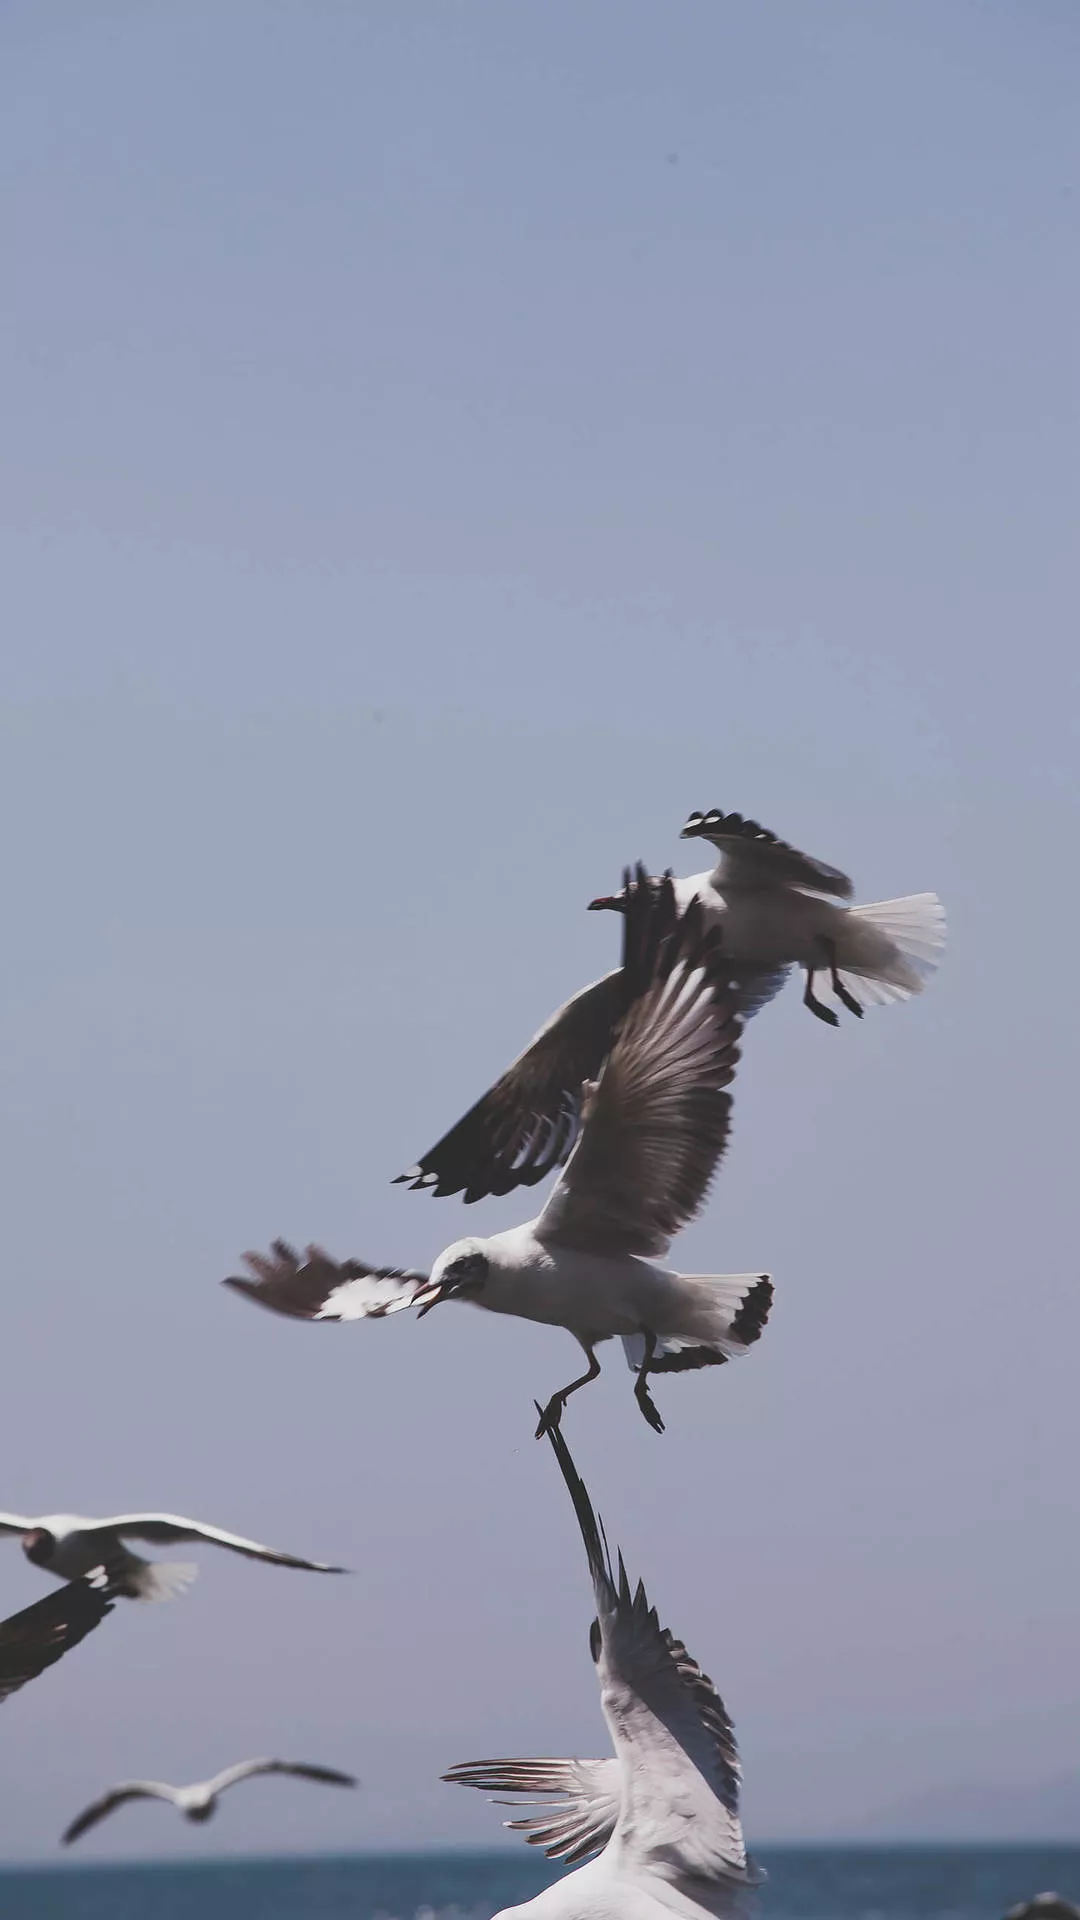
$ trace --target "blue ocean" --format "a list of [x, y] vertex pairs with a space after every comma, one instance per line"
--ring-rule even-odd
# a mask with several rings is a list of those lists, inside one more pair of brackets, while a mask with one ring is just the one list
[[[526, 1855], [451, 1853], [420, 1854], [0, 1871], [0, 1914], [4, 1920], [486, 1920], [501, 1907], [529, 1898], [556, 1876], [546, 1864]], [[770, 1877], [758, 1900], [762, 1920], [998, 1920], [1016, 1902], [1048, 1888], [1080, 1901], [1080, 1847], [1039, 1845], [993, 1848], [975, 1845], [950, 1847], [764, 1848], [757, 1856]]]

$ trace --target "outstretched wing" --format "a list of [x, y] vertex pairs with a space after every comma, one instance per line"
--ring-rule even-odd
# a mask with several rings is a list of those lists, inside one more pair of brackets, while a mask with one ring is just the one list
[[31, 1531], [37, 1523], [35, 1519], [10, 1513], [0, 1513], [0, 1535], [10, 1534], [21, 1535]]
[[749, 1884], [757, 1877], [748, 1863], [738, 1813], [740, 1771], [732, 1724], [718, 1692], [678, 1640], [662, 1628], [640, 1582], [632, 1591], [621, 1557], [615, 1570], [586, 1490], [560, 1431], [548, 1434], [573, 1503], [586, 1548], [597, 1610], [591, 1637], [604, 1711], [619, 1768], [619, 1815], [614, 1829], [627, 1861], [678, 1876]]
[[525, 1833], [528, 1844], [542, 1846], [548, 1857], [576, 1865], [603, 1850], [614, 1831], [619, 1809], [619, 1761], [612, 1759], [504, 1759], [458, 1764], [441, 1777], [449, 1783], [471, 1786], [497, 1796], [508, 1792], [521, 1798], [508, 1801], [496, 1799], [493, 1803], [514, 1806], [531, 1805], [539, 1809], [528, 1817], [504, 1821], [504, 1827]]
[[706, 813], [692, 812], [679, 837], [704, 839], [715, 848], [723, 861], [724, 875], [737, 884], [759, 886], [790, 886], [847, 900], [853, 895], [853, 883], [844, 873], [794, 848], [757, 822], [736, 812], [726, 814], [715, 808]]
[[0, 1623], [0, 1703], [61, 1658], [90, 1633], [113, 1608], [113, 1595], [104, 1566], [84, 1578], [70, 1583]]
[[[346, 1572], [344, 1568], [291, 1555], [221, 1529], [172, 1514], [132, 1514], [112, 1517], [97, 1524], [102, 1530], [126, 1539], [136, 1539], [160, 1545], [182, 1542], [202, 1542], [222, 1547], [248, 1557], [278, 1565], [299, 1569], [339, 1573]], [[87, 1533], [96, 1530], [86, 1527]]]
[[489, 1091], [417, 1163], [396, 1179], [440, 1197], [462, 1192], [466, 1203], [538, 1183], [570, 1153], [580, 1129], [582, 1083], [595, 1077], [611, 1045], [612, 1033], [624, 1008], [624, 984], [621, 968], [584, 988], [559, 1009]]
[[536, 1224], [541, 1240], [605, 1254], [663, 1255], [675, 1234], [701, 1206], [727, 1142], [732, 1097], [724, 1090], [735, 1075], [741, 1029], [737, 996], [718, 930], [707, 931], [702, 903], [695, 898], [680, 921], [672, 881], [649, 881], [639, 867], [636, 883], [628, 887], [624, 912], [624, 966], [632, 998], [611, 1053], [587, 1097], [581, 1138]]
[[127, 1801], [144, 1798], [160, 1799], [176, 1804], [176, 1793], [167, 1783], [133, 1781], [120, 1783], [86, 1808], [68, 1827], [62, 1835], [62, 1844], [69, 1845], [81, 1835]]
[[207, 1784], [208, 1790], [215, 1795], [247, 1778], [269, 1774], [282, 1774], [309, 1779], [322, 1783], [354, 1788], [359, 1784], [355, 1777], [337, 1770], [306, 1763], [296, 1763], [270, 1758], [258, 1758], [238, 1763], [223, 1771]]
[[302, 1262], [294, 1249], [282, 1240], [274, 1241], [270, 1257], [249, 1251], [243, 1258], [253, 1277], [229, 1277], [221, 1283], [280, 1314], [309, 1320], [342, 1321], [384, 1317], [413, 1305], [428, 1285], [429, 1275], [417, 1271], [392, 1268], [373, 1269], [356, 1259], [338, 1263], [316, 1245], [309, 1245]]

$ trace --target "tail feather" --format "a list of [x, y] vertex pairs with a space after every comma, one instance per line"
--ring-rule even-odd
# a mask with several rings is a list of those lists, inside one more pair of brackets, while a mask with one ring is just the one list
[[[679, 1332], [658, 1338], [650, 1372], [673, 1372], [723, 1364], [744, 1354], [760, 1336], [769, 1317], [774, 1291], [768, 1274], [677, 1276], [684, 1291], [685, 1325]], [[645, 1337], [640, 1334], [622, 1337], [628, 1364], [635, 1371], [641, 1367], [645, 1352]]]
[[122, 1583], [117, 1590], [127, 1597], [144, 1602], [162, 1602], [174, 1599], [197, 1578], [198, 1567], [192, 1563], [152, 1562], [134, 1554], [125, 1552], [121, 1574]]
[[921, 991], [938, 964], [946, 942], [945, 911], [936, 893], [926, 893], [850, 908], [850, 919], [861, 921], [887, 944], [879, 952], [867, 955], [862, 967], [852, 955], [845, 954], [840, 969], [845, 984], [862, 1006], [878, 1005], [906, 999]]

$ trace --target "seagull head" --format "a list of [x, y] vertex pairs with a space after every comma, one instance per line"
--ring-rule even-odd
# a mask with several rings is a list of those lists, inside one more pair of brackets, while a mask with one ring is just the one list
[[588, 911], [607, 910], [625, 912], [627, 900], [626, 890], [617, 894], [598, 897], [589, 902]]
[[35, 1527], [23, 1536], [22, 1543], [24, 1554], [31, 1563], [42, 1566], [49, 1566], [54, 1554], [56, 1545], [55, 1537], [46, 1527]]
[[417, 1318], [422, 1317], [435, 1305], [452, 1298], [467, 1298], [481, 1291], [488, 1277], [489, 1260], [476, 1239], [463, 1239], [445, 1250], [435, 1262], [428, 1287], [418, 1298], [419, 1312]]

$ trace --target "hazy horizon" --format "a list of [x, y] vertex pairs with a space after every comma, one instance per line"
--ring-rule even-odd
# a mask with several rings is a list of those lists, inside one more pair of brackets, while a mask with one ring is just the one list
[[[777, 1298], [767, 1335], [737, 1367], [661, 1381], [662, 1440], [638, 1417], [621, 1351], [567, 1413], [567, 1437], [613, 1542], [725, 1696], [743, 1754], [747, 1838], [824, 1836], [973, 1782], [1019, 1794], [1080, 1769], [1077, 1459], [1076, 945], [1077, 12], [1058, 4], [690, 0], [673, 12], [633, 0], [426, 4], [12, 0], [0, 13], [5, 300], [0, 541], [11, 640], [0, 668], [7, 944], [0, 1033], [6, 1258], [0, 1509], [174, 1510], [357, 1570], [337, 1581], [198, 1552], [199, 1581], [172, 1606], [128, 1606], [2, 1711], [3, 1859], [50, 1859], [73, 1812], [119, 1777], [199, 1778], [251, 1752], [274, 1751], [356, 1771], [359, 1794], [252, 1787], [197, 1836], [142, 1808], [88, 1836], [77, 1859], [500, 1843], [499, 1811], [437, 1779], [454, 1762], [500, 1753], [603, 1752], [582, 1547], [532, 1409], [578, 1366], [568, 1335], [460, 1309], [360, 1326], [307, 1327], [257, 1312], [218, 1283], [275, 1234], [382, 1262], [421, 1266], [457, 1235], [526, 1219], [545, 1190], [468, 1209], [390, 1185], [477, 1096], [565, 995], [615, 962], [615, 918], [583, 911], [631, 859], [692, 871], [677, 833], [690, 808], [737, 808], [853, 876], [860, 901], [936, 889], [950, 920], [945, 963], [922, 999], [826, 1030], [788, 989], [746, 1032], [730, 1149], [705, 1214], [673, 1249], [685, 1270], [772, 1270]], [[0, 1541], [0, 1618], [54, 1588]]]

